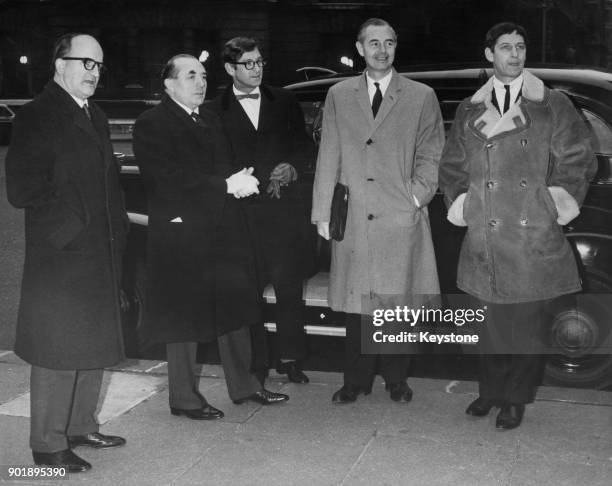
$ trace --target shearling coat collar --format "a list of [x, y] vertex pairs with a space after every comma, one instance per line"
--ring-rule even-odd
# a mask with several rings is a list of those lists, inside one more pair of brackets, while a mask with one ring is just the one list
[[499, 134], [521, 129], [526, 128], [530, 125], [530, 119], [523, 105], [525, 100], [536, 103], [544, 103], [549, 94], [548, 90], [544, 85], [542, 81], [528, 71], [524, 70], [523, 75], [524, 79], [521, 91], [521, 96], [517, 102], [513, 104], [505, 114], [501, 115], [492, 103], [493, 81], [493, 76], [472, 96], [471, 103], [475, 105], [480, 105], [484, 104], [484, 112], [474, 120], [473, 127], [476, 131], [481, 133], [486, 138], [491, 138]]

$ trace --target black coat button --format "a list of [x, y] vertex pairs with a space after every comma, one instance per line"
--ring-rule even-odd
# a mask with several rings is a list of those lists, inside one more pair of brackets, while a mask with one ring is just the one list
[[374, 219], [374, 215], [370, 214], [367, 216], [368, 220], [372, 220]]
[[367, 145], [371, 145], [373, 143], [372, 139], [368, 139], [366, 142]]
[[527, 181], [525, 180], [521, 180], [519, 185], [521, 186], [519, 187], [525, 188], [527, 185]]
[[492, 189], [495, 185], [495, 182], [491, 181], [488, 181], [486, 185], [488, 189]]
[[497, 224], [498, 223], [497, 220], [493, 219], [489, 221], [489, 225], [492, 227], [495, 227]]

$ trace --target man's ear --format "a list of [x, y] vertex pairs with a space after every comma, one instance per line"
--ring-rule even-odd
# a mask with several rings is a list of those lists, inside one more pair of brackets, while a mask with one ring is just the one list
[[170, 78], [167, 78], [163, 80], [163, 83], [166, 89], [167, 90], [171, 91], [172, 89], [173, 84], [172, 81], [174, 81]]
[[56, 59], [54, 64], [55, 66], [55, 70], [56, 72], [61, 74], [63, 73], [65, 69], [66, 61], [62, 59], [58, 58], [59, 59]]
[[360, 55], [360, 56], [364, 57], [364, 48], [360, 41], [356, 41], [355, 45], [357, 50]]
[[226, 71], [229, 76], [234, 77], [236, 69], [234, 65], [230, 63], [226, 62], [224, 65], [224, 67]]
[[484, 52], [485, 54], [486, 59], [490, 62], [493, 62], [494, 58], [494, 55], [492, 51], [489, 47], [486, 47]]

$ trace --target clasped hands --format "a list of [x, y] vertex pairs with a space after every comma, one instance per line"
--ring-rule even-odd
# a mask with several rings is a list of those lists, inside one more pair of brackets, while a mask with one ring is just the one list
[[232, 195], [236, 198], [241, 198], [250, 196], [253, 194], [259, 194], [259, 190], [258, 188], [259, 182], [257, 178], [252, 175], [254, 170], [252, 166], [248, 168], [245, 168], [240, 171], [233, 174], [228, 178], [226, 179], [227, 187], [227, 193]]
[[292, 182], [296, 181], [298, 177], [297, 171], [291, 164], [283, 162], [277, 165], [270, 174], [270, 181], [267, 187], [267, 192], [271, 197], [280, 199], [280, 187], [285, 186]]

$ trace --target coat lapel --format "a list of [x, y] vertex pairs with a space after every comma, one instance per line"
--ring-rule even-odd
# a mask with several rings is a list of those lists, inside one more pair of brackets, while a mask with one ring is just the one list
[[373, 118], [373, 124], [371, 130], [370, 135], [380, 126], [394, 106], [399, 98], [399, 93], [401, 89], [399, 85], [399, 76], [395, 70], [393, 70], [391, 80], [383, 97], [383, 100], [377, 114], [376, 118]]
[[56, 99], [57, 105], [64, 114], [72, 120], [72, 123], [95, 142], [101, 152], [103, 152], [103, 143], [92, 121], [88, 119], [85, 113], [70, 95], [54, 81], [50, 81], [46, 88], [51, 95]]
[[502, 116], [491, 101], [493, 89], [493, 76], [474, 94], [470, 102], [475, 105], [480, 105], [481, 109], [476, 111], [469, 125], [472, 131], [481, 138], [488, 139], [513, 133], [528, 129], [531, 123], [527, 108], [527, 103], [523, 103], [524, 99], [538, 103], [542, 102], [546, 94], [545, 88], [542, 82], [527, 71], [523, 71], [524, 82], [521, 91], [521, 98]]
[[355, 87], [357, 100], [361, 108], [368, 123], [368, 139], [377, 130], [388, 115], [399, 98], [399, 93], [401, 90], [399, 83], [399, 76], [393, 68], [392, 78], [385, 93], [380, 107], [376, 117], [374, 118], [371, 104], [368, 92], [367, 82], [365, 73], [360, 76]]
[[210, 128], [206, 124], [204, 120], [202, 120], [203, 126], [195, 122], [186, 111], [168, 96], [164, 96], [162, 103], [192, 135], [195, 138], [200, 142], [203, 148], [207, 148], [205, 135]]
[[358, 78], [355, 88], [357, 100], [363, 112], [370, 127], [373, 125], [374, 121], [371, 104], [369, 98], [365, 73]]

